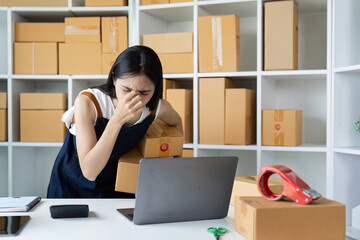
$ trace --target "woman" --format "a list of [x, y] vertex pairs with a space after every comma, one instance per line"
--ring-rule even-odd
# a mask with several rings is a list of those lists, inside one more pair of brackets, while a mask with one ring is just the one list
[[96, 88], [88, 89], [80, 93], [75, 100], [74, 106], [65, 113], [62, 119], [69, 128], [62, 147], [55, 162], [48, 190], [48, 198], [94, 197], [133, 197], [133, 194], [114, 192], [118, 158], [136, 146], [144, 136], [148, 128], [155, 118], [161, 119], [168, 124], [175, 126], [182, 134], [182, 123], [180, 117], [167, 101], [162, 99], [162, 68], [159, 58], [153, 50], [144, 46], [134, 46], [127, 49], [119, 55], [110, 71], [107, 83]]

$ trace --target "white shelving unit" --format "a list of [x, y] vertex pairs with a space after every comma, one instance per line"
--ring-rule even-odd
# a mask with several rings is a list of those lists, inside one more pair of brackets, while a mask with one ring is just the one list
[[[193, 148], [196, 156], [222, 155], [234, 155], [239, 157], [237, 175], [254, 175], [259, 173], [261, 166], [276, 164], [283, 164], [289, 166], [307, 182], [325, 196], [347, 204], [347, 224], [351, 225], [351, 209], [360, 204], [360, 195], [356, 188], [355, 177], [360, 165], [360, 133], [354, 131], [353, 123], [360, 117], [359, 93], [357, 94], [360, 84], [360, 49], [357, 44], [360, 40], [360, 31], [356, 26], [360, 19], [360, 3], [356, 0], [296, 0], [299, 11], [299, 71], [263, 71], [263, 0], [194, 0], [194, 2], [140, 6], [138, 0], [129, 2], [129, 7], [84, 7], [84, 0], [69, 0], [68, 7], [50, 8], [0, 8], [0, 91], [8, 91], [8, 102], [9, 142], [0, 143], [0, 196], [13, 195], [36, 194], [45, 196], [50, 170], [62, 143], [19, 143], [19, 92], [68, 92], [68, 107], [72, 106], [74, 99], [80, 91], [90, 86], [99, 85], [107, 79], [107, 75], [12, 75], [12, 46], [14, 39], [14, 23], [20, 21], [63, 21], [66, 16], [110, 16], [127, 15], [129, 20], [129, 45], [141, 44], [143, 34], [194, 31], [194, 68], [192, 73], [180, 74], [164, 74], [164, 78], [176, 80], [182, 88], [194, 89], [194, 136], [193, 143], [184, 144], [184, 148]], [[198, 144], [198, 79], [204, 77], [227, 77], [233, 80], [236, 87], [245, 87], [257, 90], [257, 144], [243, 146]], [[198, 73], [198, 17], [202, 16], [236, 14], [240, 17], [241, 72], [207, 73]], [[303, 144], [297, 147], [261, 146], [261, 109], [285, 109], [303, 109]]]

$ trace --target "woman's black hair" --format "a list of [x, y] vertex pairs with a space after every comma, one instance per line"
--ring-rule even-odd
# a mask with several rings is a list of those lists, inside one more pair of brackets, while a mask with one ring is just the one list
[[137, 45], [128, 48], [121, 53], [117, 58], [112, 67], [108, 76], [107, 83], [97, 87], [98, 88], [104, 91], [112, 98], [116, 98], [116, 95], [114, 83], [117, 79], [137, 76], [144, 75], [148, 78], [154, 83], [155, 89], [154, 93], [147, 106], [151, 111], [155, 108], [160, 98], [162, 98], [163, 92], [163, 77], [162, 66], [160, 60], [155, 51], [150, 48], [145, 46]]

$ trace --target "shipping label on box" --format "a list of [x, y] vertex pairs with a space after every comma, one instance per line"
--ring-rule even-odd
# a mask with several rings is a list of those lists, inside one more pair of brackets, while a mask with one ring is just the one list
[[20, 43], [14, 42], [14, 74], [58, 74], [58, 43]]
[[193, 32], [179, 32], [177, 33], [173, 33], [151, 34], [143, 34], [143, 45], [147, 46], [153, 49], [157, 54], [164, 53], [193, 53]]
[[65, 93], [20, 93], [20, 109], [25, 110], [25, 109], [30, 110], [63, 110], [67, 109], [67, 94]]
[[256, 143], [256, 93], [254, 90], [246, 89], [226, 89], [225, 118], [225, 144], [243, 145]]
[[59, 43], [59, 74], [101, 74], [101, 69], [102, 67], [101, 62], [101, 43]]
[[192, 73], [193, 71], [193, 53], [162, 53], [158, 54], [160, 60], [163, 68], [163, 73]]
[[107, 75], [109, 74], [112, 67], [116, 59], [119, 55], [121, 53], [103, 53], [102, 56], [102, 74], [106, 74]]
[[85, 7], [89, 7], [106, 6], [127, 6], [128, 4], [128, 0], [85, 0]]
[[65, 42], [68, 43], [100, 43], [100, 17], [66, 17], [65, 20]]
[[163, 79], [163, 99], [167, 100], [167, 94], [166, 96], [167, 90], [168, 89], [174, 89], [179, 88], [179, 85], [177, 81], [167, 79]]
[[345, 205], [325, 198], [321, 198], [307, 205], [303, 205], [297, 204], [292, 201], [273, 201], [260, 197], [236, 197], [235, 202], [235, 229], [242, 234], [249, 240], [315, 240], [321, 239], [332, 240], [345, 239]]
[[264, 70], [294, 70], [298, 69], [298, 11], [294, 1], [273, 1], [273, 2], [264, 2]]
[[15, 24], [15, 42], [65, 42], [65, 23], [41, 23], [19, 22]]
[[102, 53], [120, 53], [125, 50], [128, 46], [128, 20], [126, 16], [121, 17], [102, 17], [101, 20], [102, 49]]
[[7, 141], [8, 139], [8, 133], [7, 114], [7, 110], [5, 109], [0, 109], [0, 141]]
[[198, 21], [199, 65], [199, 72], [231, 72], [240, 71], [240, 26], [239, 17], [235, 15], [224, 15], [222, 16], [211, 16], [199, 17]]
[[279, 146], [296, 146], [302, 143], [302, 110], [262, 110], [262, 145]]
[[144, 137], [141, 141], [137, 146], [138, 151], [140, 152], [143, 157], [148, 158], [165, 157], [180, 156], [182, 152], [183, 144], [183, 137], [181, 133], [174, 127], [168, 125], [162, 121], [157, 119], [152, 123]]
[[183, 131], [184, 135], [184, 143], [192, 143], [193, 141], [193, 91], [188, 89], [168, 89], [166, 94], [167, 98], [167, 100], [172, 106], [175, 110], [180, 116], [182, 120]]
[[199, 144], [211, 144], [224, 145], [225, 141], [225, 88], [233, 88], [233, 83], [230, 79], [226, 78], [200, 78], [199, 81]]
[[[257, 176], [242, 176], [240, 177], [236, 177], [234, 181], [232, 193], [230, 203], [231, 205], [235, 205], [235, 199], [236, 197], [255, 196], [262, 196], [262, 195], [259, 190], [257, 184]], [[268, 185], [271, 191], [277, 194], [281, 194], [283, 189], [283, 183], [282, 179], [271, 177], [270, 179], [269, 177]]]
[[0, 109], [7, 109], [7, 93], [5, 92], [0, 92]]

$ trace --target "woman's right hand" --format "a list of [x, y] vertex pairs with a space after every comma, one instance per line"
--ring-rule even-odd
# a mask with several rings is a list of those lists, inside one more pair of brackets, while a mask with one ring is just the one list
[[144, 105], [140, 97], [136, 91], [133, 90], [127, 94], [119, 99], [118, 97], [118, 99], [115, 112], [113, 116], [119, 123], [123, 125], [130, 122], [136, 122], [140, 116], [144, 108]]

